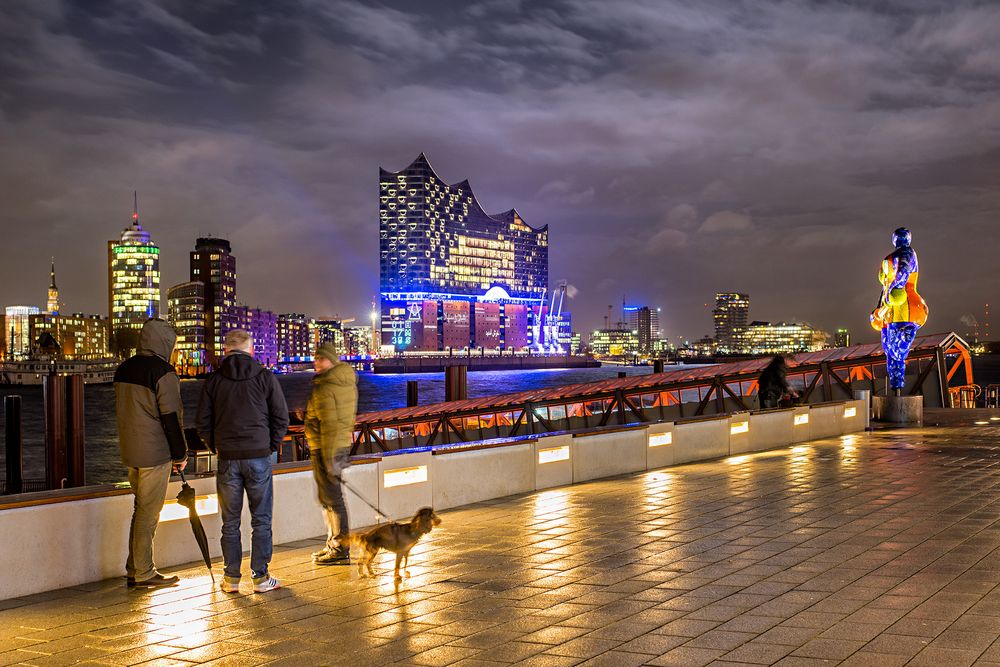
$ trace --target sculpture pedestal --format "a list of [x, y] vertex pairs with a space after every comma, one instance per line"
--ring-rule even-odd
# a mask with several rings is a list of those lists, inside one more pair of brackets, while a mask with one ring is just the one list
[[897, 396], [891, 395], [886, 397], [875, 396], [871, 398], [872, 404], [873, 420], [881, 422], [900, 424], [922, 424], [923, 402], [923, 396]]

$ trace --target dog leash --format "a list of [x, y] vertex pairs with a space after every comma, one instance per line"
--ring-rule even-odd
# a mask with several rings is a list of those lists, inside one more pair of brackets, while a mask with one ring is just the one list
[[364, 504], [374, 511], [379, 516], [391, 522], [391, 518], [383, 513], [371, 503], [355, 489], [344, 480], [343, 476], [338, 476], [337, 478], [342, 486], [356, 496]]

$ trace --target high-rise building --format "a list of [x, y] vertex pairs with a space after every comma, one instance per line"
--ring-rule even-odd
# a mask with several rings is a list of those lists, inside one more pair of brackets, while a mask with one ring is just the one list
[[750, 299], [748, 295], [743, 293], [716, 293], [716, 306], [713, 312], [716, 344], [719, 354], [732, 354], [745, 353], [748, 347], [745, 341], [745, 336], [749, 318]]
[[638, 338], [638, 350], [640, 354], [648, 354], [652, 352], [654, 342], [661, 337], [659, 318], [660, 309], [647, 306], [635, 306], [625, 308], [628, 329], [636, 333]]
[[[292, 363], [313, 361], [315, 352], [314, 333], [315, 321], [303, 314], [291, 314], [279, 314], [276, 319], [278, 363]], [[371, 329], [365, 326], [369, 340], [371, 336]]]
[[207, 237], [197, 239], [195, 250], [190, 253], [190, 280], [204, 283], [205, 341], [206, 364], [217, 369], [224, 355], [223, 344], [225, 333], [232, 329], [238, 328], [238, 313], [236, 309], [236, 258], [232, 255], [230, 242], [224, 239]]
[[369, 327], [361, 325], [344, 327], [344, 353], [349, 356], [362, 357], [370, 356], [375, 352], [372, 348], [371, 331]]
[[109, 316], [112, 332], [112, 350], [120, 355], [127, 356], [137, 350], [138, 336], [143, 324], [150, 318], [160, 317], [160, 281], [159, 260], [160, 250], [140, 224], [136, 203], [134, 207], [131, 226], [124, 229], [119, 240], [108, 241], [109, 301]]
[[748, 326], [745, 339], [750, 352], [754, 354], [791, 354], [801, 352], [816, 351], [822, 349], [829, 339], [830, 335], [807, 324], [779, 322], [775, 324], [755, 321]]
[[339, 354], [345, 354], [344, 325], [344, 321], [333, 319], [316, 320], [314, 330], [316, 347], [326, 343], [332, 344]]
[[380, 239], [381, 344], [399, 350], [425, 351], [474, 347], [503, 348], [529, 341], [528, 330], [514, 331], [522, 323], [527, 327], [524, 309], [544, 303], [548, 285], [548, 227], [534, 228], [526, 224], [515, 209], [493, 215], [484, 212], [467, 181], [449, 185], [438, 177], [422, 153], [408, 167], [396, 173], [380, 169], [379, 189]]
[[173, 286], [167, 291], [168, 319], [177, 334], [175, 366], [181, 376], [193, 376], [209, 371], [205, 348], [206, 341], [205, 320], [205, 284], [199, 281], [190, 281]]
[[51, 263], [50, 280], [50, 285], [48, 289], [47, 300], [47, 313], [54, 315], [59, 315], [59, 293], [56, 285], [54, 263], [54, 258]]
[[94, 360], [107, 358], [109, 353], [110, 328], [108, 319], [99, 315], [38, 313], [29, 316], [30, 333], [29, 338], [33, 345], [43, 333], [49, 333], [59, 346], [63, 357], [68, 360]]
[[838, 328], [835, 333], [834, 340], [834, 347], [840, 348], [842, 347], [850, 347], [850, 331], [846, 328]]
[[33, 345], [33, 341], [31, 337], [30, 322], [30, 317], [41, 313], [40, 309], [36, 306], [7, 306], [5, 310], [6, 358], [10, 360], [19, 360], [27, 358], [31, 353]]

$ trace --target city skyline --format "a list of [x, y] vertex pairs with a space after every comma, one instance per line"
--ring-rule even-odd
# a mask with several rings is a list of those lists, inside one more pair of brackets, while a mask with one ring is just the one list
[[881, 3], [877, 9], [819, 3], [739, 5], [566, 0], [561, 2], [470, 2], [455, 13], [442, 4], [290, 4], [279, 17], [266, 4], [109, 7], [94, 15], [80, 3], [11, 3], [0, 22], [9, 49], [0, 55], [0, 127], [8, 139], [0, 161], [8, 238], [0, 253], [0, 304], [44, 303], [29, 275], [54, 253], [60, 268], [60, 299], [76, 312], [104, 313], [103, 242], [125, 226], [133, 188], [143, 193], [143, 222], [162, 250], [161, 288], [182, 282], [191, 239], [215, 235], [240, 246], [243, 301], [322, 316], [363, 314], [378, 286], [373, 178], [379, 165], [399, 165], [426, 151], [447, 183], [467, 176], [487, 211], [516, 207], [533, 225], [550, 227], [550, 283], [567, 279], [577, 297], [568, 303], [580, 332], [599, 328], [607, 304], [628, 300], [661, 306], [664, 334], [694, 340], [712, 330], [708, 295], [729, 289], [750, 293], [762, 319], [809, 322], [830, 332], [845, 325], [859, 343], [876, 339], [865, 322], [877, 295], [876, 269], [896, 225], [912, 228], [930, 314], [926, 331], [964, 330], [963, 315], [981, 318], [996, 283], [995, 182], [1000, 121], [994, 36], [1000, 26], [998, 8], [944, 3]]

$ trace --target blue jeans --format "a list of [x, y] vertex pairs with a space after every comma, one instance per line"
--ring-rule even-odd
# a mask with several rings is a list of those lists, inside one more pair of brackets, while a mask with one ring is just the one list
[[242, 549], [240, 527], [244, 491], [248, 497], [252, 530], [250, 566], [254, 578], [266, 575], [272, 555], [272, 520], [273, 498], [272, 465], [270, 456], [250, 459], [219, 460], [216, 475], [217, 490], [222, 522], [221, 545], [225, 566], [225, 576], [236, 579], [241, 577]]

